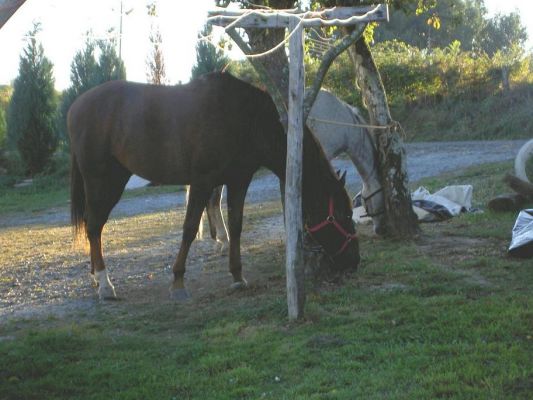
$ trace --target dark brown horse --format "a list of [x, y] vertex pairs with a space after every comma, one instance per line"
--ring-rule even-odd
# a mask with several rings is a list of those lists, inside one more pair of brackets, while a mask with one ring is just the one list
[[[197, 232], [201, 215], [214, 188], [222, 184], [227, 184], [228, 221], [230, 239], [229, 268], [234, 280], [234, 287], [246, 286], [241, 271], [240, 240], [245, 196], [253, 175], [262, 165], [284, 180], [286, 160], [286, 138], [275, 107], [268, 94], [227, 74], [206, 75], [186, 85], [172, 86], [158, 86], [118, 81], [108, 82], [85, 93], [74, 102], [68, 114], [68, 126], [71, 142], [72, 169], [71, 174], [71, 219], [78, 232], [85, 231], [90, 244], [91, 269], [99, 285], [99, 298], [113, 298], [116, 294], [106, 272], [102, 254], [101, 233], [111, 211], [120, 198], [126, 183], [132, 173], [163, 184], [190, 184], [190, 198], [183, 227], [181, 247], [173, 267], [174, 278], [170, 294], [177, 299], [187, 298], [184, 277], [187, 254]], [[359, 261], [358, 245], [352, 220], [351, 200], [344, 188], [344, 178], [337, 177], [315, 139], [306, 128], [304, 139], [303, 186], [304, 221], [311, 227], [324, 226], [313, 230], [313, 235], [340, 268], [356, 268]]]

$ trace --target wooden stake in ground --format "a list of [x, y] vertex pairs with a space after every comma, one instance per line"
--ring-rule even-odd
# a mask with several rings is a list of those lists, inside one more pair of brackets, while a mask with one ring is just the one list
[[305, 293], [303, 289], [304, 271], [303, 257], [302, 204], [302, 177], [303, 135], [304, 126], [303, 115], [304, 93], [304, 78], [305, 72], [303, 54], [303, 28], [298, 17], [291, 20], [290, 28], [293, 33], [290, 39], [289, 50], [291, 59], [289, 73], [289, 104], [287, 142], [287, 150], [288, 154], [286, 164], [285, 201], [286, 249], [287, 295], [289, 318], [293, 319], [300, 318], [303, 314], [303, 310], [305, 299]]

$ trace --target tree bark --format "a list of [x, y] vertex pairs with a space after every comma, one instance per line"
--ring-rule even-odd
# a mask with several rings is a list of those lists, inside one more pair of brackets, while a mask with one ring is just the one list
[[387, 235], [396, 238], [411, 238], [419, 232], [417, 217], [412, 209], [410, 193], [408, 187], [408, 179], [405, 152], [400, 134], [400, 126], [391, 116], [384, 87], [378, 70], [365, 39], [361, 37], [355, 44], [348, 49], [350, 57], [354, 65], [355, 75], [363, 96], [364, 103], [369, 113], [371, 125], [385, 127], [381, 129], [371, 129], [376, 140], [379, 162], [379, 174], [385, 197], [385, 209], [387, 217]]
[[504, 94], [508, 94], [510, 91], [510, 67], [508, 66], [503, 66], [501, 70], [502, 84], [502, 90]]
[[[284, 47], [266, 56], [254, 61], [254, 66], [258, 63], [262, 64], [266, 73], [265, 80], [268, 80], [268, 86], [273, 86], [277, 87], [277, 93], [270, 93], [276, 103], [282, 99], [284, 108], [276, 104], [280, 115], [280, 119], [285, 129], [287, 129], [288, 113], [288, 97], [289, 87], [288, 83], [289, 75], [289, 61]], [[248, 44], [255, 54], [267, 51], [273, 48], [285, 39], [285, 27], [278, 29], [245, 29], [248, 39]], [[295, 2], [292, 0], [272, 0], [268, 2], [268, 6], [277, 9], [288, 9], [293, 7]], [[264, 5], [265, 1], [255, 1], [254, 3], [260, 5]]]

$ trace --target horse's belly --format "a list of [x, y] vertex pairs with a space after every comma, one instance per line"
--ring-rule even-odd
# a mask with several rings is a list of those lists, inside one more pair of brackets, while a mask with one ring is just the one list
[[155, 143], [144, 143], [140, 145], [123, 146], [125, 147], [117, 149], [113, 152], [114, 157], [126, 168], [132, 173], [140, 176], [145, 179], [162, 184], [185, 184], [189, 183], [191, 173], [190, 168], [190, 159], [185, 152], [178, 152], [169, 147], [153, 145]]

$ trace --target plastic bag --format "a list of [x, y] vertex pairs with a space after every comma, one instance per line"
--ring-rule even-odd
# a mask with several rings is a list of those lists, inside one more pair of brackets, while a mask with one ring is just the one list
[[533, 257], [533, 209], [527, 209], [521, 211], [518, 216], [512, 231], [512, 237], [510, 246], [508, 252], [510, 255], [518, 257], [529, 258]]
[[454, 185], [447, 186], [432, 194], [425, 187], [420, 187], [411, 194], [412, 200], [413, 208], [418, 217], [419, 221], [424, 222], [434, 222], [446, 220], [458, 215], [462, 212], [471, 210], [471, 204], [473, 188], [471, 185]]

